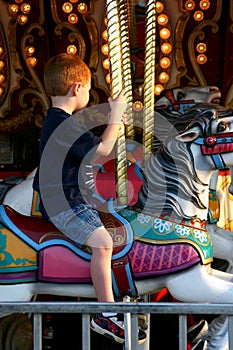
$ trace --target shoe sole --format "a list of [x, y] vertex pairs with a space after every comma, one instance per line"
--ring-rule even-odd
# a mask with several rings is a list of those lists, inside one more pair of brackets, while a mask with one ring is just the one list
[[[112, 332], [108, 331], [107, 330], [102, 328], [95, 323], [94, 324], [93, 319], [90, 324], [92, 330], [100, 334], [105, 336], [110, 339], [122, 344], [125, 342], [125, 339], [120, 338], [113, 334]], [[145, 339], [138, 340], [138, 344], [140, 345], [144, 344], [147, 339], [148, 338], [143, 338]]]

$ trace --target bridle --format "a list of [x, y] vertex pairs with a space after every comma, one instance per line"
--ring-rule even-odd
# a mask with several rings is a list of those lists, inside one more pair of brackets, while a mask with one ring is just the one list
[[183, 109], [185, 110], [188, 108], [182, 108], [182, 104], [183, 105], [183, 107], [187, 106], [188, 104], [189, 108], [196, 104], [194, 100], [193, 99], [187, 100], [177, 101], [174, 96], [173, 90], [167, 90], [165, 94], [164, 94], [171, 104], [168, 108], [170, 110], [177, 111], [178, 113], [179, 109], [181, 113], [184, 112]]
[[226, 153], [233, 152], [233, 132], [229, 133], [214, 135], [209, 135], [205, 137], [199, 137], [193, 141], [196, 144], [201, 145], [201, 150], [203, 155], [210, 155], [215, 165], [216, 169], [221, 169], [226, 167], [225, 163], [222, 157], [222, 154]]

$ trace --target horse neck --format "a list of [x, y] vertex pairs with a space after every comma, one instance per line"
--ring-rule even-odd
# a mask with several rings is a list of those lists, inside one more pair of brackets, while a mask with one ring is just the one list
[[139, 193], [139, 203], [147, 209], [160, 214], [166, 213], [181, 220], [193, 220], [198, 218], [202, 221], [207, 220], [208, 208], [208, 199], [209, 187], [207, 183], [200, 180], [196, 172], [190, 155], [183, 145], [176, 146], [175, 143], [170, 143], [173, 150], [170, 154], [166, 148], [162, 146], [156, 154], [151, 157], [147, 163], [145, 171], [145, 181]]

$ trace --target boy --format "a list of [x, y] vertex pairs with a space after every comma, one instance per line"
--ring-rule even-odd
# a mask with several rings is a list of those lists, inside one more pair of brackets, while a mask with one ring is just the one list
[[[87, 106], [89, 99], [89, 92], [91, 88], [91, 74], [89, 69], [83, 61], [76, 55], [62, 53], [50, 59], [46, 65], [44, 75], [44, 81], [47, 94], [51, 97], [52, 105], [48, 110], [43, 124], [40, 145], [40, 164], [34, 180], [33, 187], [40, 195], [40, 210], [43, 216], [52, 221], [55, 226], [68, 237], [80, 245], [87, 245], [92, 249], [91, 270], [91, 275], [97, 298], [101, 302], [114, 302], [114, 297], [112, 289], [111, 268], [111, 260], [113, 248], [112, 238], [104, 227], [96, 210], [88, 204], [88, 191], [82, 169], [87, 169], [90, 178], [91, 166], [91, 161], [94, 149], [96, 156], [106, 156], [110, 154], [118, 136], [119, 128], [123, 121], [126, 108], [126, 99], [122, 91], [115, 100], [108, 98], [111, 111], [109, 123], [101, 137], [96, 136], [83, 125], [78, 118], [74, 118], [73, 113], [81, 110]], [[120, 343], [124, 343], [124, 330], [123, 325], [116, 314], [98, 314], [91, 320], [91, 328], [97, 332], [110, 336]], [[145, 332], [139, 330], [139, 343], [145, 342], [146, 337]], [[58, 181], [62, 182], [61, 189]]]

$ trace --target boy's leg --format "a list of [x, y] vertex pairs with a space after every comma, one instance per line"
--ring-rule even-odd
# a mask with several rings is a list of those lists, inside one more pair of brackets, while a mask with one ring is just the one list
[[100, 227], [95, 230], [87, 240], [86, 244], [91, 247], [92, 251], [91, 270], [92, 279], [94, 287], [96, 292], [97, 298], [99, 302], [114, 302], [114, 297], [112, 289], [111, 264], [111, 260], [113, 248], [113, 244], [112, 239], [110, 235], [104, 227]]
[[[95, 289], [98, 301], [103, 302], [115, 302], [112, 288], [111, 267], [111, 261], [113, 246], [112, 238], [104, 227], [100, 227], [95, 230], [88, 239], [86, 243], [92, 250], [91, 271], [92, 279]], [[116, 341], [122, 343], [125, 341], [125, 334], [123, 322], [123, 318], [116, 314], [96, 314], [91, 322], [91, 327], [94, 331], [112, 338]], [[139, 328], [138, 337], [138, 341], [140, 345], [146, 341], [146, 333]]]

